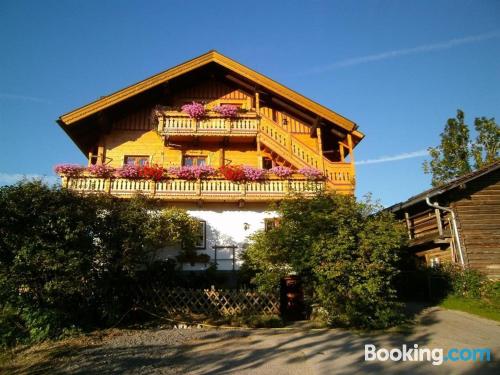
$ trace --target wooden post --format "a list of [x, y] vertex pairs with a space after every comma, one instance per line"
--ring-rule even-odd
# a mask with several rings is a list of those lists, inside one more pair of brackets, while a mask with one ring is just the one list
[[347, 136], [349, 150], [350, 162], [353, 163], [354, 163], [353, 146], [352, 136], [353, 135], [349, 134]]
[[150, 180], [149, 185], [150, 183], [149, 188], [150, 186], [150, 192], [151, 196], [155, 196], [156, 190], [156, 182], [154, 180]]
[[410, 221], [408, 212], [405, 212], [405, 219], [407, 227], [408, 234], [410, 241], [412, 238], [411, 227], [411, 223]]
[[260, 95], [257, 91], [255, 94], [255, 108], [257, 113], [259, 114], [260, 112]]
[[104, 162], [104, 146], [98, 146], [98, 150], [97, 163], [95, 164], [102, 165]]
[[88, 166], [91, 166], [92, 162], [93, 153], [90, 151], [88, 154]]
[[341, 160], [339, 161], [344, 162], [345, 160], [345, 155], [344, 146], [342, 142], [338, 142], [339, 146], [340, 158]]
[[443, 235], [443, 230], [442, 223], [441, 219], [440, 210], [436, 208], [435, 210], [435, 214], [437, 223], [439, 236], [442, 237]]
[[321, 160], [321, 168], [324, 173], [325, 170], [325, 162], [323, 152], [323, 148], [321, 136], [322, 135], [321, 128], [322, 127], [317, 127], [316, 132], [317, 138], [317, 142], [318, 152], [320, 156]]
[[110, 194], [111, 190], [111, 178], [106, 178], [104, 182], [104, 189], [106, 193]]

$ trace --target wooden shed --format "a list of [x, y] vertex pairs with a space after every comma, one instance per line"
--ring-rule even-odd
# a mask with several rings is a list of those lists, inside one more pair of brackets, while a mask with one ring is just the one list
[[416, 256], [416, 261], [420, 264], [432, 266], [445, 262], [451, 262], [482, 271], [493, 279], [500, 279], [500, 162], [496, 162], [481, 169], [458, 178], [444, 185], [430, 189], [410, 198], [406, 201], [394, 205], [386, 209], [395, 214], [397, 218], [405, 222], [408, 231], [410, 252]]

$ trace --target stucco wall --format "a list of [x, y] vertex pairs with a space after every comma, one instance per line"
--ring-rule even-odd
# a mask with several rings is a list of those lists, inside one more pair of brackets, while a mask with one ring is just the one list
[[[265, 205], [248, 205], [240, 208], [235, 204], [216, 204], [208, 206], [200, 207], [185, 207], [190, 215], [206, 222], [206, 247], [196, 251], [210, 255], [212, 262], [215, 257], [215, 251], [213, 246], [224, 246], [233, 245], [237, 246], [236, 251], [235, 269], [239, 269], [241, 265], [241, 261], [239, 257], [246, 245], [248, 236], [260, 229], [264, 229], [264, 219], [269, 218], [276, 217], [276, 213], [272, 211]], [[219, 270], [232, 270], [233, 265], [231, 249], [217, 249], [217, 265]], [[172, 258], [178, 254], [178, 248], [172, 248], [161, 250], [157, 256], [161, 259]], [[200, 263], [193, 266], [189, 264], [183, 264], [183, 270], [202, 270], [208, 266]]]

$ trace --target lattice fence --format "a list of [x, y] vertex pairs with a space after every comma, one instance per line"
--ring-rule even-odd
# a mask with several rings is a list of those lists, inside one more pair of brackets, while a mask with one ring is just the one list
[[136, 304], [151, 308], [157, 311], [162, 311], [168, 314], [202, 314], [210, 316], [227, 316], [245, 314], [262, 314], [266, 315], [279, 314], [280, 309], [280, 305], [278, 296], [273, 294], [265, 294], [253, 291], [243, 290], [190, 289], [176, 288], [163, 288], [159, 286], [150, 286], [146, 287], [138, 287], [136, 295]]

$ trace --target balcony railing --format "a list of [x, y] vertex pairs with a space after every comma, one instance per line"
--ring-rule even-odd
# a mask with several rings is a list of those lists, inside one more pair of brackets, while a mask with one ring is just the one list
[[259, 118], [256, 113], [250, 113], [240, 114], [237, 118], [230, 119], [222, 117], [218, 114], [208, 114], [206, 118], [199, 120], [191, 118], [186, 114], [182, 112], [170, 111], [164, 111], [161, 115], [158, 122], [158, 130], [160, 134], [167, 135], [226, 135], [255, 136], [259, 128]]
[[216, 201], [266, 201], [282, 199], [290, 193], [300, 193], [307, 196], [311, 196], [325, 188], [325, 183], [321, 181], [311, 181], [302, 179], [282, 180], [267, 180], [255, 182], [235, 182], [223, 179], [191, 180], [174, 179], [156, 182], [147, 180], [136, 180], [120, 178], [112, 179], [88, 177], [62, 177], [63, 186], [75, 191], [83, 193], [107, 193], [113, 196], [127, 198], [137, 194], [144, 194], [151, 197], [174, 201], [191, 201], [195, 200]]

